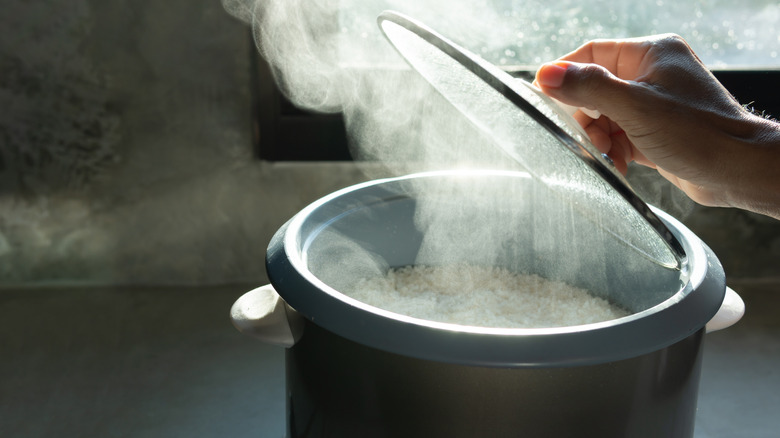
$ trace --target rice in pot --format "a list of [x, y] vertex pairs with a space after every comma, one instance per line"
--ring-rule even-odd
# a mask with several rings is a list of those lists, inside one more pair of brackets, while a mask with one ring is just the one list
[[451, 266], [408, 266], [389, 270], [386, 276], [364, 279], [356, 283], [353, 290], [344, 292], [349, 296], [370, 305], [396, 313], [427, 320], [473, 326], [509, 328], [535, 328], [579, 325], [604, 321], [627, 316], [628, 312], [584, 290], [559, 281], [548, 280], [537, 275], [518, 274], [502, 268], [465, 265]]

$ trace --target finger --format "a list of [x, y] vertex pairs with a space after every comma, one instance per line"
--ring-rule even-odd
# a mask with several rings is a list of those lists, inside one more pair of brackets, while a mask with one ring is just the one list
[[586, 132], [590, 138], [591, 142], [596, 148], [600, 153], [608, 154], [612, 148], [612, 142], [608, 134], [598, 127], [591, 126], [586, 128]]
[[651, 53], [653, 48], [657, 46], [661, 41], [676, 37], [673, 35], [668, 34], [648, 37], [624, 39], [605, 39], [590, 41], [572, 52], [560, 58], [561, 60], [582, 63], [592, 63], [601, 65], [616, 76], [623, 79], [632, 80], [637, 78]]
[[649, 88], [618, 78], [603, 67], [595, 64], [584, 64], [562, 61], [543, 65], [537, 72], [537, 82], [544, 93], [569, 105], [594, 109], [623, 126], [623, 121], [632, 120], [640, 120], [644, 118], [647, 104], [651, 104], [652, 92]]
[[[639, 164], [653, 169], [657, 168], [656, 164], [645, 156], [642, 151], [632, 145], [631, 146], [633, 154], [633, 161]], [[630, 143], [630, 140], [626, 137], [625, 141]]]
[[680, 178], [673, 174], [659, 167], [657, 170], [662, 176], [684, 192], [694, 201], [702, 205], [709, 206], [724, 206], [729, 204], [721, 197], [719, 193], [709, 190], [701, 185], [695, 184]]
[[586, 128], [593, 123], [598, 119], [594, 119], [584, 112], [579, 109], [573, 116], [576, 121], [584, 128]]
[[627, 172], [628, 163], [628, 159], [624, 156], [624, 152], [622, 148], [618, 147], [613, 147], [607, 155], [608, 155], [613, 162], [615, 167], [621, 174], [625, 175]]

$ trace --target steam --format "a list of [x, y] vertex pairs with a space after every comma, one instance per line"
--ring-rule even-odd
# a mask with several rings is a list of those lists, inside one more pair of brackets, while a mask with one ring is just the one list
[[335, 0], [223, 0], [224, 7], [234, 15], [251, 24], [258, 49], [270, 66], [282, 93], [298, 106], [314, 111], [343, 113], [349, 134], [351, 153], [355, 159], [383, 162], [393, 173], [448, 168], [455, 166], [503, 167], [514, 165], [487, 147], [480, 133], [473, 128], [422, 79], [412, 72], [379, 31], [375, 19], [383, 10], [392, 9], [434, 24], [438, 30], [460, 43], [467, 42], [473, 47], [500, 47], [513, 29], [496, 10], [480, 1], [463, 2], [398, 0], [392, 1]]
[[[457, 43], [480, 54], [488, 54], [506, 48], [506, 42], [519, 38], [516, 30], [519, 18], [501, 13], [486, 1], [405, 0], [385, 1], [347, 0], [223, 0], [224, 7], [234, 15], [251, 24], [258, 49], [270, 66], [281, 92], [299, 107], [320, 112], [340, 112], [344, 115], [352, 154], [355, 159], [377, 161], [396, 174], [458, 168], [478, 168], [522, 170], [519, 164], [506, 156], [419, 75], [412, 71], [380, 32], [375, 19], [385, 9], [395, 10], [420, 20]], [[586, 230], [582, 229], [580, 216], [572, 206], [550, 208], [549, 195], [544, 189], [528, 192], [527, 187], [514, 187], [511, 177], [508, 185], [481, 186], [478, 178], [461, 185], [425, 189], [436, 199], [469, 199], [465, 202], [419, 204], [414, 222], [424, 235], [421, 249], [413, 263], [442, 264], [467, 260], [490, 264], [501, 264], [503, 246], [518, 235], [531, 233], [531, 227], [539, 233], [512, 252], [512, 258], [534, 257], [543, 261], [549, 277], [582, 278], [581, 272], [587, 269], [591, 284], [603, 284], [607, 255], [603, 245], [610, 222], [621, 218], [607, 218]], [[365, 266], [366, 260], [378, 259], [352, 247], [337, 235], [322, 235], [322, 239], [335, 243], [325, 246], [338, 249], [339, 267], [353, 266], [363, 273], [387, 268], [377, 265]], [[352, 273], [323, 273], [338, 282], [353, 277]], [[537, 138], [514, 130], [515, 138]], [[577, 262], [585, 254], [588, 262]], [[576, 253], [570, 256], [561, 252], [565, 250]], [[333, 262], [333, 253], [326, 257]]]
[[[502, 153], [456, 109], [405, 63], [378, 28], [376, 18], [382, 11], [390, 9], [405, 13], [431, 25], [457, 42], [474, 47], [498, 47], [505, 43], [510, 26], [500, 26], [506, 19], [479, 1], [455, 2], [443, 1], [287, 0], [268, 1], [224, 0], [225, 8], [251, 24], [259, 51], [269, 64], [282, 93], [298, 106], [314, 111], [343, 113], [354, 159], [384, 164], [383, 173], [407, 174], [411, 172], [458, 168], [518, 169], [518, 165]], [[444, 264], [467, 259], [492, 265], [496, 257], [495, 249], [520, 226], [504, 215], [500, 224], [486, 212], [496, 211], [512, 197], [514, 189], [509, 187], [474, 187], [478, 180], [472, 180], [467, 187], [480, 190], [481, 209], [475, 213], [471, 207], [453, 202], [443, 211], [440, 204], [419, 203], [414, 223], [426, 233], [416, 263]], [[321, 279], [336, 285], [345, 278], [354, 278], [355, 270], [366, 273], [387, 268], [378, 263], [375, 268], [370, 261], [381, 259], [367, 254], [335, 235], [321, 235], [329, 244], [328, 261], [351, 271], [335, 273], [319, 269]], [[427, 186], [426, 190], [435, 192], [432, 197], [455, 197], [464, 195], [465, 186], [434, 188]], [[475, 226], [475, 219], [484, 226]]]

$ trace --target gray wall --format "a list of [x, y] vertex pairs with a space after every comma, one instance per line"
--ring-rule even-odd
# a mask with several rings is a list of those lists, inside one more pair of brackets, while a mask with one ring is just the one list
[[[354, 163], [271, 164], [254, 159], [251, 144], [249, 53], [253, 50], [247, 26], [226, 14], [218, 0], [123, 1], [55, 0], [34, 2], [5, 0], [0, 22], [0, 284], [84, 283], [197, 284], [265, 281], [263, 262], [265, 247], [273, 232], [301, 207], [324, 194], [366, 178]], [[777, 221], [737, 211], [686, 207], [687, 223], [718, 252], [730, 276], [760, 280], [777, 276], [777, 263], [780, 258], [780, 226]]]
[[0, 283], [74, 282], [115, 283], [216, 283], [264, 280], [263, 257], [270, 235], [297, 210], [315, 198], [363, 178], [353, 165], [274, 165], [254, 159], [251, 142], [249, 55], [253, 49], [248, 27], [225, 13], [219, 1], [63, 0], [40, 2], [6, 0], [0, 26]]

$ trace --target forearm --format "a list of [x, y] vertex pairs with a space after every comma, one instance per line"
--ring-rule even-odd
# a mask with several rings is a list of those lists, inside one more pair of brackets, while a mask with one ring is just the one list
[[780, 220], [780, 123], [753, 116], [756, 129], [755, 134], [749, 138], [737, 139], [744, 146], [739, 150], [732, 167], [733, 179], [725, 194], [725, 200], [728, 205], [767, 215]]

